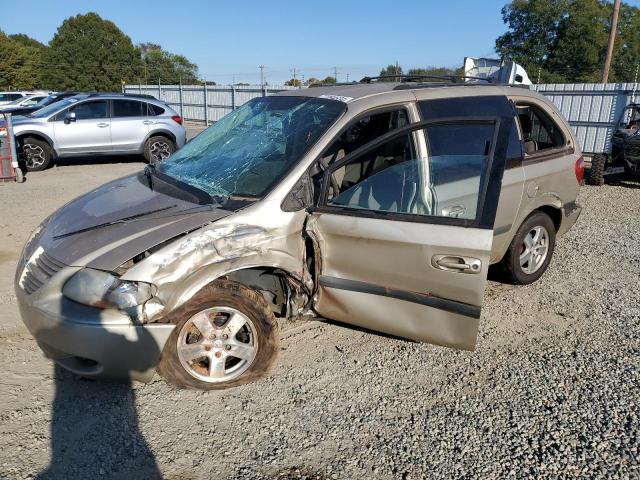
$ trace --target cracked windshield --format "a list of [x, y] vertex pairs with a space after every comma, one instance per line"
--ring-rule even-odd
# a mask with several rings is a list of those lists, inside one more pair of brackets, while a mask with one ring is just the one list
[[274, 96], [254, 99], [213, 125], [168, 159], [157, 166], [160, 172], [204, 191], [211, 195], [261, 197], [295, 164], [347, 108], [343, 102], [319, 98]]

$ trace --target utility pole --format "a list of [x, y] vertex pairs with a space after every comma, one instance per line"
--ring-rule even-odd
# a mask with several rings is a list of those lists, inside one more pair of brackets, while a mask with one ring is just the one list
[[346, 73], [346, 82], [349, 83], [349, 73]]
[[337, 77], [338, 72], [337, 71], [337, 67], [334, 66], [333, 68], [334, 72], [334, 76], [335, 82], [336, 84], [338, 80]]
[[293, 82], [293, 86], [297, 85], [296, 84], [296, 68], [294, 67], [292, 71], [293, 78], [292, 76]]
[[602, 83], [608, 83], [609, 72], [612, 60], [615, 40], [617, 33], [617, 27], [621, 0], [615, 0], [613, 9], [613, 13], [611, 23], [611, 28], [608, 45], [606, 57], [602, 77]]
[[264, 70], [265, 66], [263, 65], [259, 65], [260, 70], [261, 86], [262, 90], [264, 90]]
[[[397, 60], [396, 59], [395, 70], [396, 75], [399, 75], [399, 64]], [[396, 78], [396, 81], [399, 81], [399, 78]]]

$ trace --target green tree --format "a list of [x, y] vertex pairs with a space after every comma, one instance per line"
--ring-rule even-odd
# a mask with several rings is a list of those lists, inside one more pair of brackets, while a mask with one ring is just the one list
[[185, 56], [171, 53], [164, 50], [159, 45], [151, 43], [145, 43], [138, 46], [143, 65], [143, 78], [145, 83], [154, 82], [158, 82], [166, 84], [174, 84], [182, 81], [182, 83], [201, 83], [198, 79], [198, 69], [197, 65], [190, 62]]
[[[589, 82], [599, 82], [605, 57], [613, 7], [611, 1], [605, 0], [513, 0], [502, 9], [502, 17], [509, 30], [496, 40], [496, 50], [502, 58], [520, 63], [526, 68], [534, 82], [539, 78], [542, 83]], [[623, 2], [621, 10], [610, 81], [632, 81], [640, 58], [640, 10]]]
[[301, 86], [301, 81], [298, 79], [293, 79], [292, 77], [292, 79], [285, 81], [284, 84], [286, 86], [293, 86], [297, 87]]
[[0, 88], [5, 89], [35, 89], [41, 87], [41, 75], [42, 53], [46, 48], [44, 45], [25, 35], [21, 34], [8, 36], [0, 30]]
[[559, 24], [566, 11], [569, 0], [514, 0], [502, 8], [502, 17], [504, 22], [508, 27], [508, 31], [496, 39], [496, 50], [502, 58], [512, 60], [522, 65], [532, 76], [534, 82], [539, 72], [543, 81], [548, 80], [546, 63], [557, 37]]
[[390, 64], [385, 68], [381, 69], [379, 76], [384, 77], [390, 77], [387, 79], [382, 79], [382, 81], [395, 81], [397, 77], [393, 76], [403, 75], [402, 67], [395, 65]]
[[131, 41], [113, 22], [105, 20], [95, 13], [67, 18], [58, 29], [44, 54], [44, 77], [46, 87], [57, 90], [119, 91], [123, 82], [137, 81], [141, 78], [142, 64], [139, 51], [134, 47]]
[[327, 84], [335, 84], [336, 82], [336, 78], [332, 76], [328, 76], [324, 78], [320, 83]]

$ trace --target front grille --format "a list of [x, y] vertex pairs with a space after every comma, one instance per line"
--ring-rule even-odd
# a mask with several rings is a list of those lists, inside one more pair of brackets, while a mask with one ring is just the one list
[[39, 248], [29, 260], [24, 269], [20, 282], [21, 286], [27, 294], [31, 294], [35, 292], [55, 274], [66, 266], [57, 260], [46, 254], [42, 248]]

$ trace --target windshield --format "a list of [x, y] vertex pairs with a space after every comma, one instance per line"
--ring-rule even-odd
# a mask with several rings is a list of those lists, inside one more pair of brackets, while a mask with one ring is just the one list
[[36, 118], [42, 118], [47, 117], [75, 103], [80, 99], [77, 98], [69, 97], [64, 99], [50, 104], [30, 114], [31, 117]]
[[210, 127], [169, 158], [158, 165], [158, 171], [213, 195], [261, 197], [297, 162], [346, 109], [346, 105], [341, 102], [321, 98], [274, 96], [253, 99]]
[[19, 104], [23, 102], [29, 98], [27, 97], [20, 97], [16, 99], [5, 105], [8, 106], [14, 106]]

